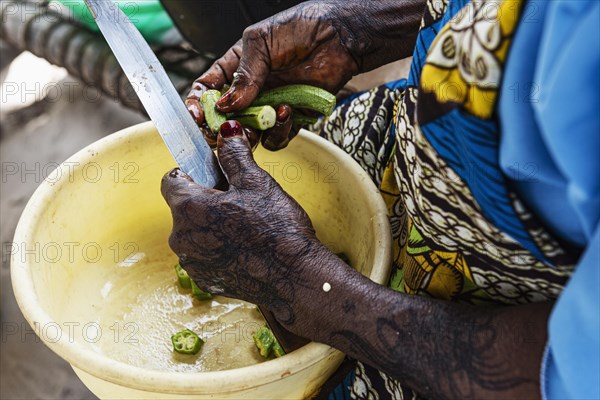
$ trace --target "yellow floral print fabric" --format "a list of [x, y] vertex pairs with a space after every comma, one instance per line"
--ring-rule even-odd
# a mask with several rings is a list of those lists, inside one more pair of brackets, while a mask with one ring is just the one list
[[433, 93], [439, 103], [459, 103], [472, 115], [485, 119], [491, 118], [496, 103], [497, 91], [501, 78], [502, 66], [506, 58], [510, 42], [516, 28], [521, 8], [521, 0], [500, 1], [471, 2], [460, 11], [440, 32], [432, 44], [427, 55], [426, 63], [422, 70], [421, 87], [423, 91]]

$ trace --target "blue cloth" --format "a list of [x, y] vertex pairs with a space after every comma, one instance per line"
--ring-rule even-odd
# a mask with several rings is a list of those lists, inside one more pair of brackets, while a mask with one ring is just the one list
[[330, 400], [351, 400], [350, 389], [353, 384], [355, 377], [355, 370], [352, 370], [335, 389], [328, 394], [327, 399]]
[[549, 322], [549, 339], [542, 368], [541, 382], [543, 399], [600, 399], [600, 305], [599, 287], [600, 283], [600, 229], [597, 229], [574, 274], [556, 303]]
[[445, 161], [461, 178], [469, 187], [471, 193], [481, 207], [485, 215], [493, 222], [496, 227], [517, 241], [539, 259], [544, 259], [544, 255], [532, 239], [516, 213], [508, 193], [508, 189], [501, 171], [498, 167], [499, 148], [498, 131], [496, 121], [482, 119], [468, 114], [458, 108], [426, 124], [421, 125], [421, 129], [427, 139]]
[[596, 0], [574, 1], [530, 1], [525, 12], [518, 29], [511, 48], [504, 75], [499, 108], [502, 135], [499, 154], [501, 167], [523, 200], [554, 234], [566, 241], [585, 249], [573, 275], [552, 311], [549, 324], [549, 341], [542, 371], [543, 395], [548, 398], [599, 399], [600, 393], [600, 155], [600, 3]]
[[469, 0], [450, 0], [446, 7], [446, 11], [440, 19], [431, 24], [420, 28], [416, 42], [409, 74], [408, 79], [408, 86], [413, 87], [418, 87], [420, 80], [422, 70], [425, 63], [428, 50], [431, 44], [435, 39], [438, 34], [449, 21], [465, 6], [471, 1]]
[[[470, 115], [457, 107], [452, 111], [429, 121], [419, 120], [421, 131], [439, 155], [458, 175], [467, 185], [485, 215], [498, 229], [507, 234], [528, 250], [538, 259], [545, 260], [544, 255], [530, 236], [516, 212], [500, 169], [498, 128], [496, 119], [484, 119]], [[430, 26], [421, 29], [416, 44], [408, 84], [415, 85], [419, 82], [429, 47], [436, 36], [455, 15], [468, 4], [470, 0], [456, 0], [449, 3], [443, 17]]]

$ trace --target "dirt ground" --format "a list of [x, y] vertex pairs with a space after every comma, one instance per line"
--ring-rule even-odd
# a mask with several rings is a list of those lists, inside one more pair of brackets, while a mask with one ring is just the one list
[[[14, 231], [21, 213], [32, 193], [53, 168], [80, 149], [110, 133], [145, 120], [142, 116], [124, 108], [111, 99], [104, 97], [58, 70], [28, 54], [22, 55], [10, 64], [15, 54], [8, 49], [2, 48], [0, 80], [2, 84], [0, 110], [0, 158], [2, 166], [2, 177], [0, 185], [0, 237], [2, 244], [2, 265], [0, 273], [0, 319], [1, 323], [0, 380], [0, 399], [91, 399], [96, 398], [79, 380], [66, 362], [45, 347], [25, 321], [14, 299], [10, 278], [9, 260]], [[357, 89], [363, 89], [407, 75], [409, 61], [405, 60], [381, 68], [366, 75], [357, 77], [352, 83]], [[36, 85], [53, 88], [45, 98], [35, 93]], [[34, 76], [46, 76], [46, 81], [39, 82], [27, 80]]]

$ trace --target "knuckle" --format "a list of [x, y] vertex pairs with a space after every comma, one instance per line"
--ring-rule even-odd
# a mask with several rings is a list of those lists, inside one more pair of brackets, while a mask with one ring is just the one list
[[256, 24], [254, 24], [244, 29], [242, 36], [242, 38], [244, 42], [248, 41], [252, 41], [255, 40], [260, 37], [260, 32], [259, 34], [260, 26]]
[[172, 213], [173, 227], [172, 229], [171, 236], [173, 236], [173, 240], [177, 239], [178, 240], [182, 239], [181, 238], [181, 233], [180, 233], [184, 227], [186, 223], [186, 220], [178, 210], [177, 210]]
[[183, 247], [182, 246], [182, 239], [180, 234], [178, 230], [174, 227], [173, 230], [169, 236], [168, 242], [169, 246], [173, 251], [173, 252], [179, 256]]
[[189, 214], [194, 212], [197, 202], [193, 193], [184, 190], [180, 189], [175, 189], [169, 201], [169, 205], [171, 209], [173, 219], [175, 224], [179, 225], [183, 225], [189, 222]]
[[245, 29], [243, 35], [243, 43], [242, 48], [244, 52], [251, 52], [255, 56], [265, 58], [267, 54], [266, 48], [268, 47], [269, 39], [271, 35], [271, 30], [269, 26], [261, 23], [253, 25]]
[[177, 189], [169, 188], [167, 189], [168, 199], [168, 204], [173, 214], [174, 219], [175, 218], [181, 209], [181, 207], [183, 203], [183, 197], [179, 192]]
[[239, 170], [247, 168], [250, 163], [248, 159], [248, 150], [245, 146], [229, 143], [229, 148], [221, 153], [220, 156], [221, 163], [226, 164], [224, 165], [230, 169]]

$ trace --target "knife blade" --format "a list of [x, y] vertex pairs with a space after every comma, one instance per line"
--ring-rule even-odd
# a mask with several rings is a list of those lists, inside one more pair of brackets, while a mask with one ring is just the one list
[[204, 186], [215, 187], [221, 181], [223, 176], [215, 156], [203, 137], [161, 64], [139, 31], [125, 14], [110, 0], [84, 0], [102, 33], [148, 114], [181, 170], [190, 176], [197, 183]]
[[[85, 0], [86, 4], [108, 44], [162, 138], [181, 170], [187, 174], [198, 184], [209, 187], [217, 187], [225, 180], [215, 155], [206, 142], [158, 59], [139, 31], [112, 0]], [[257, 306], [285, 352], [289, 354], [310, 341], [295, 335], [285, 329], [268, 309], [259, 305]]]

